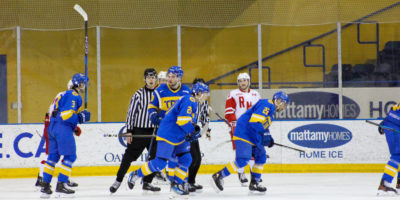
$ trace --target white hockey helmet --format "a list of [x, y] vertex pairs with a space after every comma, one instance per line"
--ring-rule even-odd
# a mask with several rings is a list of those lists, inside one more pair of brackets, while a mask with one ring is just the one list
[[158, 74], [158, 79], [167, 79], [167, 72], [165, 71], [160, 71]]
[[237, 82], [238, 81], [241, 79], [247, 79], [250, 83], [250, 77], [248, 73], [240, 73], [237, 78]]
[[72, 80], [69, 80], [68, 85], [67, 83], [67, 88], [70, 89], [72, 89], [74, 85], [73, 86]]

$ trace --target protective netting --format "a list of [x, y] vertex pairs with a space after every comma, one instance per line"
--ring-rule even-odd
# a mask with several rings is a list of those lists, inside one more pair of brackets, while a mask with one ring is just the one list
[[89, 26], [95, 26], [119, 28], [153, 28], [179, 25], [202, 27], [229, 27], [259, 24], [270, 25], [307, 25], [328, 24], [340, 21], [344, 23], [360, 20], [373, 20], [380, 23], [389, 22], [399, 22], [400, 1], [392, 0], [362, 0], [282, 0], [218, 0], [142, 0], [138, 1], [126, 0], [88, 0], [82, 1], [42, 0], [2, 0], [0, 6], [0, 28], [8, 28], [18, 26], [29, 29], [59, 30], [64, 29], [74, 29], [83, 27], [81, 18], [73, 9], [74, 4], [79, 3], [89, 16]]

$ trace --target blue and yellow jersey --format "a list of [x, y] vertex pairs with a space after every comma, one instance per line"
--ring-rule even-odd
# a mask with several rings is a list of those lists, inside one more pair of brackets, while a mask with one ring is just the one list
[[265, 99], [261, 99], [252, 107], [248, 110], [241, 116], [239, 117], [234, 134], [233, 140], [241, 140], [249, 143], [253, 145], [260, 145], [263, 133], [269, 128], [273, 119], [273, 115], [275, 114], [275, 106], [271, 100]]
[[153, 109], [158, 110], [161, 117], [164, 118], [165, 114], [169, 108], [171, 108], [178, 99], [185, 95], [191, 94], [191, 91], [189, 87], [185, 85], [181, 84], [180, 87], [175, 90], [171, 89], [168, 85], [169, 84], [162, 84], [157, 88], [155, 89], [152, 95], [151, 100], [148, 107], [149, 113], [153, 112]]
[[72, 89], [58, 95], [57, 96], [53, 103], [53, 110], [57, 110], [57, 115], [54, 117], [52, 117], [51, 121], [60, 122], [65, 122], [75, 128], [79, 121], [77, 114], [83, 110], [82, 103], [82, 99], [80, 95]]
[[388, 122], [399, 127], [400, 127], [400, 101], [399, 103], [393, 106], [387, 114], [386, 118], [383, 120], [386, 122]]
[[165, 116], [161, 123], [157, 133], [157, 140], [165, 141], [173, 145], [179, 145], [185, 141], [185, 136], [190, 133], [194, 131], [194, 126], [196, 123], [197, 115], [196, 117], [197, 109], [197, 102], [195, 98], [191, 95], [186, 95], [182, 97], [167, 111]]

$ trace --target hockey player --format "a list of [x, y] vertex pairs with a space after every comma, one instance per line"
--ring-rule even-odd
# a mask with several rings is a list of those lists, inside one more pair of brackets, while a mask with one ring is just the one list
[[[388, 195], [396, 194], [400, 194], [400, 179], [399, 175], [400, 151], [400, 133], [392, 130], [384, 129], [379, 126], [378, 130], [380, 134], [385, 134], [389, 149], [390, 155], [390, 159], [385, 166], [383, 175], [380, 184], [378, 188], [378, 195], [383, 195], [390, 194]], [[392, 107], [385, 118], [381, 123], [381, 125], [391, 128], [395, 130], [400, 130], [400, 102]], [[396, 189], [391, 187], [392, 180], [397, 175], [397, 180]]]
[[141, 168], [131, 173], [128, 180], [128, 187], [133, 188], [136, 180], [142, 177], [165, 168], [167, 161], [172, 156], [176, 156], [178, 165], [176, 172], [176, 177], [174, 182], [172, 182], [171, 189], [179, 195], [183, 195], [185, 196], [189, 194], [188, 188], [185, 183], [188, 172], [188, 169], [192, 161], [192, 158], [190, 152], [190, 141], [197, 140], [200, 136], [200, 127], [196, 125], [197, 101], [201, 103], [207, 99], [209, 92], [208, 86], [202, 83], [196, 83], [192, 88], [192, 95], [186, 95], [179, 99], [166, 113], [165, 117], [161, 122], [160, 127], [157, 133], [157, 149], [156, 158], [142, 165]]
[[[240, 73], [237, 78], [238, 89], [231, 90], [226, 101], [225, 110], [225, 118], [229, 121], [231, 129], [230, 133], [231, 139], [232, 139], [236, 126], [237, 119], [244, 113], [260, 100], [260, 94], [255, 90], [251, 90], [250, 87], [251, 82], [250, 81], [250, 76], [246, 73]], [[244, 173], [244, 167], [239, 169], [238, 170], [238, 176], [241, 183], [243, 186], [248, 181]], [[235, 144], [233, 140], [232, 141], [233, 150], [235, 150]]]
[[[126, 122], [127, 131], [135, 135], [147, 135], [151, 137], [144, 138], [138, 138], [126, 137], [127, 147], [123, 156], [117, 173], [116, 180], [110, 188], [110, 193], [115, 193], [118, 189], [132, 162], [137, 160], [146, 148], [149, 153], [149, 159], [153, 159], [155, 157], [156, 149], [155, 140], [150, 136], [154, 133], [155, 126], [150, 121], [147, 110], [152, 94], [157, 86], [157, 73], [155, 69], [151, 68], [147, 68], [144, 72], [144, 78], [145, 86], [136, 91], [132, 97], [129, 106]], [[142, 187], [143, 191], [149, 191], [156, 192], [160, 191], [160, 188], [152, 185], [151, 183], [155, 174], [152, 174], [143, 178], [143, 185]]]
[[59, 95], [59, 97], [55, 99], [53, 111], [51, 114], [50, 123], [48, 128], [49, 142], [49, 154], [44, 168], [43, 179], [43, 185], [41, 189], [42, 194], [42, 198], [49, 198], [52, 193], [50, 184], [54, 171], [56, 163], [60, 160], [60, 156], [62, 155], [63, 159], [58, 177], [58, 182], [55, 191], [61, 195], [70, 195], [75, 192], [65, 186], [71, 174], [73, 162], [76, 160], [76, 145], [73, 133], [78, 123], [84, 123], [90, 121], [90, 112], [83, 110], [82, 103], [82, 99], [79, 94], [85, 91], [85, 83], [88, 79], [83, 73], [77, 73], [72, 78], [72, 82], [73, 86], [71, 90], [68, 90]]
[[[168, 69], [167, 77], [168, 77], [168, 84], [161, 84], [153, 93], [152, 97], [151, 102], [148, 107], [148, 111], [152, 124], [159, 125], [161, 121], [164, 117], [167, 110], [174, 105], [175, 102], [181, 97], [185, 95], [190, 94], [191, 89], [187, 86], [180, 83], [183, 77], [183, 71], [181, 67], [177, 66], [173, 66]], [[168, 166], [166, 170], [169, 179], [172, 183], [175, 176], [176, 161], [173, 156], [169, 162], [168, 161]]]
[[[44, 127], [42, 139], [46, 140], [45, 141], [45, 152], [47, 156], [49, 152], [49, 146], [48, 131], [48, 127], [50, 123], [50, 120], [49, 113], [52, 113], [54, 106], [55, 101], [53, 101], [49, 108], [49, 111], [45, 115]], [[42, 187], [43, 181], [43, 172], [46, 160], [42, 160], [40, 166], [39, 170], [40, 168], [39, 174], [36, 181], [35, 186], [38, 187]], [[68, 178], [67, 185], [70, 187], [76, 187], [79, 185], [69, 179]], [[80, 136], [81, 132], [81, 129], [77, 126], [75, 130], [74, 129], [74, 133], [76, 136]], [[70, 80], [67, 85], [67, 88], [70, 89], [73, 87], [72, 80]], [[58, 94], [57, 95], [55, 98], [56, 100], [62, 93], [62, 92]]]
[[289, 102], [289, 98], [287, 94], [281, 91], [274, 94], [272, 101], [267, 99], [262, 99], [240, 117], [237, 122], [237, 128], [234, 133], [233, 139], [236, 146], [236, 156], [235, 160], [227, 164], [223, 169], [212, 175], [211, 180], [211, 184], [217, 192], [223, 191], [223, 179], [233, 173], [238, 171], [236, 170], [247, 165], [253, 154], [254, 155], [255, 163], [252, 169], [252, 178], [249, 187], [249, 191], [265, 192], [267, 189], [259, 184], [263, 170], [263, 166], [266, 161], [266, 153], [264, 146], [272, 147], [274, 145], [274, 141], [269, 132], [269, 128], [273, 119], [274, 113], [284, 110]]
[[158, 74], [158, 81], [160, 85], [162, 84], [166, 84], [168, 82], [167, 73], [166, 71], [160, 71]]

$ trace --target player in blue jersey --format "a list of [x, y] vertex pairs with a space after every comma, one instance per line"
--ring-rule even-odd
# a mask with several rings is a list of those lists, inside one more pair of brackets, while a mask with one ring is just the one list
[[[149, 116], [153, 124], [159, 125], [161, 121], [164, 117], [166, 112], [169, 108], [173, 106], [176, 101], [183, 96], [192, 93], [189, 87], [181, 83], [184, 74], [182, 68], [178, 66], [173, 66], [168, 69], [167, 76], [168, 81], [167, 84], [161, 84], [153, 93], [152, 97], [151, 102], [148, 107]], [[174, 180], [175, 176], [175, 169], [177, 166], [177, 162], [175, 157], [171, 157], [170, 161], [168, 162], [168, 166], [166, 170], [167, 171], [167, 175], [172, 184]]]
[[[385, 195], [400, 194], [400, 179], [399, 175], [400, 153], [400, 102], [392, 107], [385, 118], [381, 123], [384, 128], [380, 127], [378, 130], [380, 134], [385, 134], [389, 149], [390, 155], [390, 159], [385, 166], [383, 175], [382, 179], [378, 188], [378, 195]], [[392, 180], [397, 174], [397, 180], [396, 189], [391, 187]], [[388, 127], [389, 129], [387, 129], [384, 127]], [[390, 130], [390, 128], [394, 130]]]
[[173, 191], [179, 195], [188, 195], [189, 193], [188, 188], [186, 183], [187, 179], [188, 169], [191, 163], [192, 159], [190, 152], [190, 141], [197, 140], [200, 136], [200, 128], [196, 125], [196, 120], [197, 102], [204, 102], [207, 98], [209, 94], [209, 87], [201, 82], [194, 84], [192, 90], [192, 95], [186, 95], [179, 99], [166, 113], [164, 118], [161, 123], [157, 133], [157, 149], [156, 158], [147, 162], [139, 169], [131, 173], [128, 180], [128, 187], [133, 188], [136, 180], [151, 173], [163, 170], [166, 166], [167, 162], [172, 156], [176, 156], [178, 165], [176, 172], [176, 177], [171, 187]]
[[78, 123], [84, 123], [90, 120], [90, 112], [83, 110], [82, 103], [82, 99], [79, 94], [85, 92], [85, 83], [88, 79], [83, 73], [77, 73], [72, 78], [72, 89], [66, 91], [58, 95], [56, 99], [55, 99], [53, 111], [51, 114], [50, 123], [48, 128], [49, 142], [49, 154], [44, 168], [43, 179], [43, 185], [41, 189], [42, 194], [42, 198], [48, 198], [52, 193], [50, 184], [54, 171], [56, 163], [59, 161], [61, 156], [63, 156], [63, 160], [61, 164], [60, 171], [58, 177], [58, 181], [55, 192], [61, 195], [70, 195], [74, 193], [74, 191], [66, 187], [67, 182], [72, 170], [72, 165], [76, 158], [76, 145], [73, 133]]
[[258, 102], [241, 116], [239, 117], [233, 138], [236, 146], [236, 156], [235, 160], [227, 164], [223, 169], [212, 175], [211, 180], [211, 184], [217, 192], [223, 191], [223, 179], [233, 173], [238, 171], [236, 170], [247, 165], [253, 154], [254, 156], [254, 164], [251, 171], [252, 177], [249, 187], [249, 191], [265, 192], [267, 189], [259, 184], [263, 170], [263, 167], [266, 161], [266, 152], [264, 146], [272, 147], [274, 144], [274, 140], [269, 132], [269, 128], [273, 119], [274, 113], [284, 110], [289, 102], [289, 98], [287, 94], [281, 91], [279, 91], [273, 95], [272, 100], [262, 99]]

